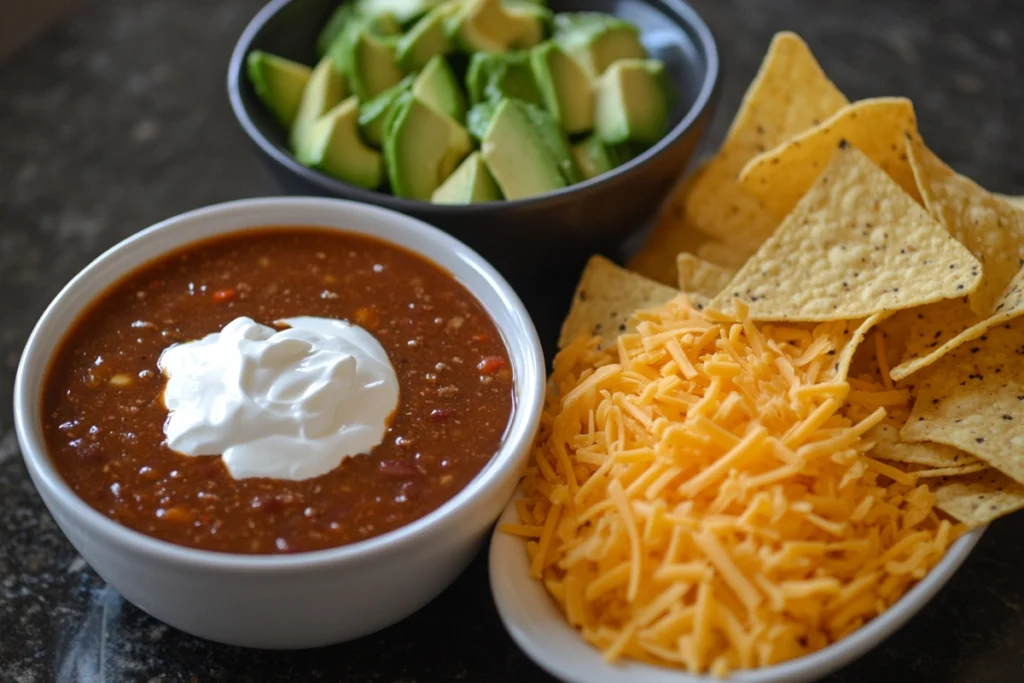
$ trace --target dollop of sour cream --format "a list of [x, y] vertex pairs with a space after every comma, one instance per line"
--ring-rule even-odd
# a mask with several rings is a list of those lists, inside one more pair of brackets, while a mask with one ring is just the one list
[[276, 321], [289, 327], [280, 331], [240, 316], [222, 329], [199, 340], [173, 345], [162, 352], [158, 365], [167, 378], [164, 399], [169, 415], [164, 427], [167, 444], [174, 450], [189, 456], [220, 455], [233, 478], [258, 477], [299, 480], [320, 476], [339, 466], [345, 458], [367, 453], [382, 441], [399, 396], [397, 376], [381, 344], [365, 329], [339, 320], [314, 317], [295, 317]]

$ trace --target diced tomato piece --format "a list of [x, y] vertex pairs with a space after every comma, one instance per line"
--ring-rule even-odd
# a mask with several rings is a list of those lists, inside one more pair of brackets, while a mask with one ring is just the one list
[[211, 297], [214, 302], [220, 303], [232, 300], [235, 296], [235, 289], [223, 289], [212, 292]]
[[503, 358], [496, 356], [488, 356], [481, 360], [477, 367], [481, 374], [486, 375], [492, 375], [505, 367], [506, 363]]

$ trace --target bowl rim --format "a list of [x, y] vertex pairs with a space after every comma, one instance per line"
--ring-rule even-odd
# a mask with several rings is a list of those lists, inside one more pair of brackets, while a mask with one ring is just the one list
[[[558, 200], [578, 192], [598, 189], [613, 183], [622, 176], [633, 173], [672, 146], [685, 135], [714, 101], [721, 75], [721, 61], [713, 32], [700, 15], [686, 0], [658, 0], [675, 16], [704, 54], [706, 63], [700, 88], [692, 104], [677, 124], [654, 144], [626, 163], [608, 172], [568, 186], [527, 198], [464, 205], [442, 204], [401, 198], [385, 192], [365, 189], [334, 178], [298, 163], [293, 156], [268, 139], [254, 122], [241, 96], [245, 60], [254, 39], [266, 23], [294, 0], [271, 0], [250, 20], [233, 48], [228, 67], [227, 82], [228, 97], [233, 113], [246, 135], [265, 154], [280, 166], [323, 191], [355, 198], [359, 201], [378, 204], [403, 212], [414, 211], [430, 217], [455, 214], [469, 216], [485, 214], [497, 207], [512, 209], [538, 205]], [[645, 5], [654, 6], [649, 0], [641, 0]]]
[[[501, 525], [516, 522], [516, 501], [524, 497], [519, 487], [516, 493], [503, 511], [492, 533], [488, 559], [488, 570], [492, 596], [503, 625], [521, 650], [544, 670], [568, 683], [705, 683], [716, 680], [709, 674], [692, 674], [684, 670], [630, 661], [617, 665], [607, 664], [600, 653], [588, 643], [570, 626], [540, 583], [531, 576], [523, 539], [501, 531]], [[936, 565], [898, 600], [881, 614], [849, 635], [818, 651], [771, 666], [730, 672], [728, 680], [737, 683], [793, 683], [820, 679], [859, 658], [891, 636], [930, 602], [969, 556], [987, 529], [987, 525], [971, 530], [956, 540]], [[528, 613], [528, 620], [545, 622], [562, 633], [568, 632], [586, 648], [587, 654], [559, 652], [556, 645], [529, 632], [522, 623]], [[581, 672], [576, 662], [591, 657], [606, 668], [597, 679], [591, 671]], [[541, 598], [550, 610], [539, 606]]]
[[[540, 419], [546, 377], [543, 353], [534, 324], [515, 291], [494, 267], [468, 246], [446, 233], [418, 219], [382, 207], [341, 199], [314, 197], [269, 197], [230, 201], [188, 211], [159, 222], [120, 241], [94, 259], [60, 290], [37, 321], [22, 352], [14, 384], [14, 422], [24, 462], [49, 509], [50, 503], [43, 488], [88, 529], [109, 542], [181, 566], [264, 574], [291, 568], [313, 569], [363, 561], [399, 552], [448, 527], [501, 486], [504, 479], [521, 465], [519, 456], [532, 440]], [[69, 316], [74, 320], [100, 297], [99, 293], [68, 304], [79, 288], [90, 286], [92, 280], [107, 277], [103, 289], [133, 270], [201, 240], [272, 226], [247, 220], [245, 224], [211, 229], [207, 234], [158, 249], [143, 259], [115, 267], [111, 278], [105, 271], [126, 250], [137, 248], [185, 225], [224, 220], [236, 214], [267, 208], [296, 212], [319, 210], [336, 213], [340, 219], [357, 215], [368, 221], [387, 222], [392, 229], [422, 241], [422, 248], [436, 244], [453, 253], [449, 264], [436, 264], [450, 272], [479, 301], [482, 287], [470, 285], [462, 275], [472, 273], [481, 278], [511, 315], [513, 324], [504, 326], [494, 320], [505, 341], [514, 368], [522, 375], [522, 391], [517, 393], [511, 418], [500, 446], [476, 476], [450, 499], [420, 518], [381, 535], [337, 547], [291, 554], [243, 554], [199, 549], [165, 541], [124, 526], [90, 506], [70, 488], [50, 459], [42, 433], [39, 407], [44, 381], [32, 390], [32, 378], [45, 376], [57, 345], [46, 351], [44, 337], [67, 328]], [[435, 263], [416, 246], [399, 245]], [[317, 222], [297, 219], [293, 226], [315, 226]]]

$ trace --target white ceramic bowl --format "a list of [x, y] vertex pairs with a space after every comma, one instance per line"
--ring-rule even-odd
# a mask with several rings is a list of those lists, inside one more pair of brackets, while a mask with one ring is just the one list
[[[523, 540], [495, 529], [490, 547], [489, 568], [492, 593], [501, 618], [512, 637], [527, 655], [551, 674], [569, 683], [707, 683], [716, 679], [688, 674], [681, 671], [638, 663], [610, 664], [572, 628], [540, 582], [532, 578]], [[774, 666], [734, 673], [726, 680], [737, 683], [803, 683], [820, 679], [861, 656], [896, 631], [922, 608], [954, 574], [970, 553], [984, 532], [984, 528], [979, 528], [958, 539], [937, 566], [892, 607], [853, 634], [816, 653]], [[498, 524], [518, 522], [514, 502], [509, 502]]]
[[[22, 355], [15, 386], [15, 421], [21, 449], [33, 482], [62, 531], [95, 571], [124, 597], [158, 619], [194, 635], [230, 644], [267, 648], [303, 648], [341, 642], [379, 630], [411, 614], [448, 586], [470, 561], [515, 488], [540, 418], [545, 378], [543, 355], [533, 324], [515, 292], [491, 266], [461, 242], [422, 222], [386, 209], [346, 201], [314, 198], [268, 198], [232, 202], [190, 212], [157, 224], [116, 245], [93, 262], [60, 292], [37, 324]], [[107, 287], [138, 266], [197, 240], [255, 226], [319, 226], [373, 235], [415, 251], [450, 271], [481, 302], [503, 335], [512, 362], [516, 400], [514, 414], [503, 445], [480, 474], [452, 499], [420, 520], [378, 537], [334, 549], [283, 556], [249, 556], [197, 550], [164, 542], [124, 527], [88, 506], [73, 493], [55, 469], [46, 452], [41, 431], [40, 399], [45, 370], [69, 323]]]

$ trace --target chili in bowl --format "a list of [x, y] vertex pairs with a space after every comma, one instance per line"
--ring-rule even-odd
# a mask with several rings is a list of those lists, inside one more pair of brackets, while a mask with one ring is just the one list
[[511, 494], [538, 424], [544, 384], [543, 358], [532, 323], [514, 292], [486, 262], [458, 241], [414, 219], [379, 208], [338, 200], [285, 198], [236, 201], [184, 214], [137, 234], [100, 256], [60, 293], [37, 324], [22, 356], [15, 391], [16, 425], [25, 462], [43, 500], [73, 545], [109, 584], [151, 615], [190, 633], [226, 643], [271, 648], [309, 647], [347, 640], [386, 627], [423, 605], [449, 584], [468, 562]]

